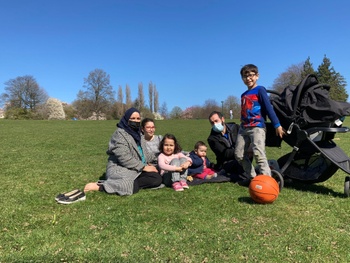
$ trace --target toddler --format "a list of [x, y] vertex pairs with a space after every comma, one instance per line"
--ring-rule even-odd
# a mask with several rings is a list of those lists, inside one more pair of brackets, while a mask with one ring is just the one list
[[213, 168], [215, 166], [209, 160], [206, 156], [207, 148], [206, 144], [202, 141], [198, 141], [195, 145], [194, 150], [190, 152], [190, 157], [192, 161], [192, 165], [189, 167], [188, 172], [192, 177], [194, 177], [202, 179], [212, 179], [213, 177], [217, 177], [217, 174]]

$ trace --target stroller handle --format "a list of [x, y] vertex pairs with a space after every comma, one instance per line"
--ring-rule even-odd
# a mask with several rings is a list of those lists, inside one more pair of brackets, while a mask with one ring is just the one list
[[306, 129], [306, 131], [308, 134], [312, 134], [312, 133], [320, 131], [324, 132], [343, 133], [349, 132], [350, 130], [348, 127], [337, 127], [339, 128], [333, 127], [332, 128], [326, 127], [314, 127], [312, 128]]

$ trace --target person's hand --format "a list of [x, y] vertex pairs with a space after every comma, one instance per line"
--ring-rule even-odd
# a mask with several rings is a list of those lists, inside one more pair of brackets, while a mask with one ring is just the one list
[[183, 167], [181, 166], [177, 166], [175, 169], [176, 172], [182, 172], [183, 171]]
[[146, 165], [143, 169], [144, 172], [158, 172], [157, 168], [155, 166], [151, 165]]
[[285, 136], [285, 132], [282, 127], [283, 126], [278, 126], [280, 127], [276, 128], [276, 135], [281, 138], [283, 138], [284, 134]]
[[186, 163], [181, 164], [181, 167], [185, 170], [186, 168], [187, 170], [190, 165], [191, 167], [191, 162], [189, 161], [184, 162]]

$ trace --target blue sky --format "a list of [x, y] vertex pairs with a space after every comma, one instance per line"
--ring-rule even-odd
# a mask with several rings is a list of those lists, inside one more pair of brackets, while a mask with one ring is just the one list
[[270, 87], [278, 76], [290, 66], [305, 61], [309, 56], [316, 70], [325, 55], [330, 59], [335, 70], [344, 76], [350, 84], [350, 31], [348, 27], [350, 23], [350, 1], [344, 0], [321, 1], [311, 0], [280, 1], [274, 0], [261, 1], [211, 0], [69, 0], [54, 1], [50, 0], [0, 0], [0, 84], [0, 93], [4, 92], [5, 82], [19, 76], [32, 75], [49, 96], [70, 103], [75, 100], [79, 90], [83, 88], [84, 80], [90, 72], [97, 68], [101, 69], [110, 75], [110, 82], [116, 92], [121, 85], [125, 94], [126, 83], [130, 86], [132, 99], [136, 99], [138, 83], [143, 82], [146, 102], [148, 102], [148, 85], [151, 80], [155, 84], [159, 94], [159, 104], [166, 102], [169, 111], [176, 105], [183, 109], [195, 105], [202, 105], [207, 99], [213, 99], [219, 103], [230, 95], [238, 97], [245, 89], [239, 74], [240, 67], [248, 63], [257, 64], [260, 72], [259, 84]]

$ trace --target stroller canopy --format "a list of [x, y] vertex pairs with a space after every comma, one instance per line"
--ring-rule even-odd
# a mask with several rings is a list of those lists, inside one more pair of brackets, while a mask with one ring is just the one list
[[271, 94], [271, 102], [281, 122], [281, 125], [287, 130], [292, 122], [296, 124], [301, 128], [306, 128], [318, 126], [326, 126], [330, 123], [332, 123], [336, 120], [350, 115], [350, 104], [347, 102], [334, 101], [329, 96], [329, 92], [330, 86], [325, 84], [319, 84], [317, 78], [314, 74], [309, 74], [296, 86], [290, 85], [286, 87], [280, 95]]

